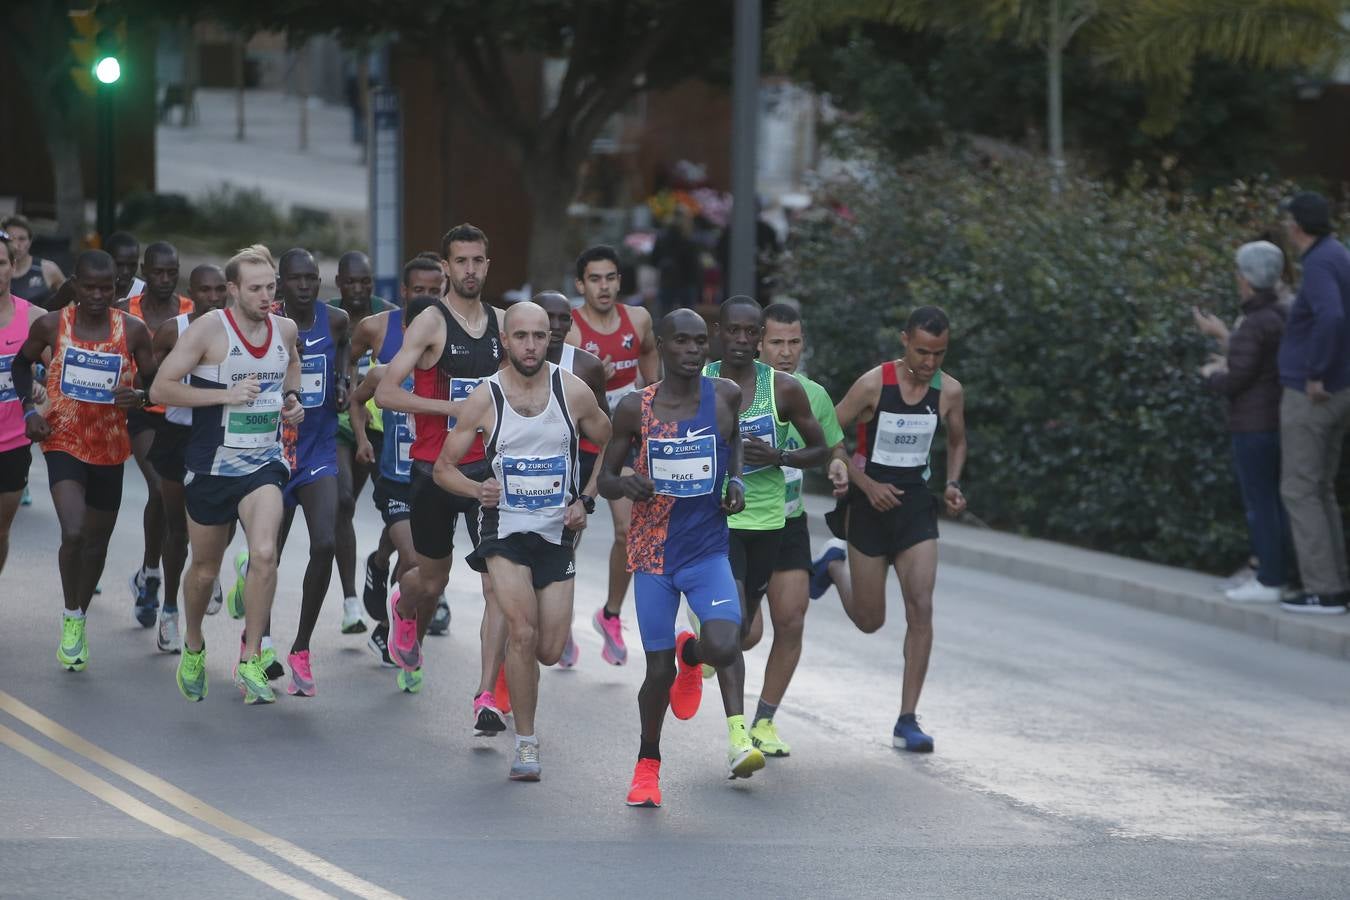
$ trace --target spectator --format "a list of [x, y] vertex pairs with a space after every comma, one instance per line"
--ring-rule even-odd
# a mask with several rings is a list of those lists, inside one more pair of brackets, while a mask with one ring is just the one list
[[[1227, 398], [1227, 416], [1236, 474], [1258, 568], [1254, 578], [1224, 592], [1234, 602], [1279, 602], [1288, 579], [1288, 562], [1286, 554], [1287, 517], [1280, 496], [1280, 448], [1279, 415], [1281, 391], [1277, 360], [1285, 319], [1276, 291], [1283, 271], [1284, 255], [1276, 245], [1262, 240], [1242, 245], [1236, 253], [1238, 290], [1243, 314], [1231, 335], [1219, 325], [1227, 342], [1227, 357], [1213, 360], [1200, 370], [1210, 390]], [[1207, 334], [1218, 336], [1209, 320], [1216, 318], [1195, 311], [1198, 327]]]
[[687, 210], [677, 205], [669, 223], [659, 234], [652, 252], [651, 262], [660, 272], [659, 302], [661, 316], [677, 308], [694, 306], [698, 303], [701, 272], [700, 251], [692, 236], [693, 224]]
[[1284, 387], [1280, 416], [1282, 460], [1281, 493], [1287, 510], [1305, 592], [1281, 604], [1288, 611], [1344, 615], [1350, 585], [1342, 523], [1334, 487], [1350, 413], [1350, 332], [1347, 327], [1347, 306], [1350, 302], [1350, 252], [1332, 236], [1329, 202], [1316, 192], [1301, 192], [1282, 205], [1290, 247], [1302, 255], [1302, 283], [1289, 314], [1278, 357], [1280, 381]]

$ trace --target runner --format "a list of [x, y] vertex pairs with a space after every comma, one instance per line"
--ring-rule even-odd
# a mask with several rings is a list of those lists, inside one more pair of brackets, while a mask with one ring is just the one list
[[105, 239], [103, 249], [114, 258], [116, 269], [115, 291], [118, 304], [128, 297], [143, 294], [146, 284], [136, 273], [141, 261], [139, 241], [130, 233], [119, 231], [110, 235]]
[[[727, 516], [743, 511], [742, 445], [737, 421], [741, 394], [733, 382], [701, 375], [708, 348], [707, 326], [692, 310], [676, 310], [661, 320], [657, 344], [666, 378], [620, 401], [614, 415], [612, 440], [606, 447], [599, 484], [605, 498], [624, 496], [633, 501], [633, 540], [628, 544], [629, 566], [634, 572], [637, 616], [646, 659], [646, 674], [639, 696], [641, 743], [627, 803], [631, 806], [660, 807], [660, 738], [667, 705], [680, 720], [695, 715], [702, 697], [701, 664], [710, 664], [721, 672], [743, 663], [740, 645], [741, 610], [728, 558]], [[724, 687], [722, 694], [730, 740], [730, 777], [748, 777], [764, 766], [764, 755], [753, 746], [745, 726], [741, 693]], [[702, 622], [702, 634], [674, 633], [681, 593]], [[629, 453], [633, 453], [636, 471], [624, 474]]]
[[[577, 376], [592, 389], [598, 405], [608, 418], [610, 412], [605, 391], [605, 366], [594, 354], [564, 342], [573, 327], [573, 315], [570, 300], [561, 293], [549, 291], [535, 296], [534, 300], [548, 315], [550, 331], [548, 361]], [[590, 513], [594, 513], [598, 475], [596, 464], [599, 454], [585, 449], [593, 445], [583, 439], [579, 452], [580, 477], [579, 482], [582, 486], [582, 500]], [[562, 668], [573, 668], [579, 657], [579, 650], [569, 625], [568, 636], [558, 663]]]
[[287, 660], [292, 678], [288, 694], [311, 697], [316, 693], [309, 643], [329, 587], [333, 570], [338, 497], [337, 472], [337, 411], [347, 408], [348, 387], [349, 319], [344, 311], [316, 301], [321, 277], [313, 255], [298, 247], [283, 254], [279, 261], [279, 284], [283, 302], [282, 315], [296, 323], [301, 372], [299, 400], [306, 413], [291, 438], [283, 428], [283, 440], [292, 473], [284, 493], [285, 512], [277, 550], [280, 557], [292, 525], [297, 505], [303, 506], [309, 539], [309, 560], [303, 582], [301, 611], [296, 634]]
[[[164, 407], [150, 406], [143, 410], [129, 409], [127, 416], [133, 454], [146, 482], [147, 498], [143, 513], [144, 550], [141, 566], [129, 579], [134, 615], [143, 628], [155, 626], [162, 580], [160, 564], [165, 538], [165, 507], [162, 499], [160, 478], [148, 458], [157, 429], [164, 423]], [[194, 306], [191, 298], [176, 293], [180, 270], [177, 250], [169, 243], [155, 242], [146, 247], [141, 270], [145, 286], [145, 292], [128, 298], [117, 307], [143, 321], [152, 335], [157, 334], [165, 323], [193, 312]], [[175, 593], [172, 608], [176, 610], [177, 597]]]
[[[509, 626], [505, 667], [514, 709], [515, 755], [508, 775], [511, 780], [538, 781], [540, 777], [539, 744], [534, 732], [539, 666], [558, 662], [570, 631], [575, 570], [575, 536], [586, 526], [588, 510], [580, 490], [578, 440], [582, 433], [601, 447], [609, 440], [610, 422], [587, 384], [547, 360], [550, 337], [549, 315], [537, 304], [525, 300], [512, 305], [505, 315], [502, 337], [511, 365], [490, 377], [461, 406], [456, 425], [444, 443], [434, 470], [437, 485], [454, 494], [480, 502], [480, 543], [468, 560], [475, 569], [488, 571]], [[483, 437], [491, 475], [484, 481], [463, 473], [456, 463]]]
[[[355, 460], [357, 445], [351, 426], [349, 414], [345, 407], [339, 411], [337, 435], [338, 499], [335, 555], [344, 601], [341, 631], [345, 634], [365, 633], [367, 627], [361, 617], [361, 604], [356, 595], [355, 579], [357, 544], [353, 520], [357, 499], [375, 468]], [[363, 252], [349, 251], [339, 258], [335, 280], [340, 296], [328, 301], [329, 306], [344, 310], [349, 317], [352, 342], [349, 367], [346, 373], [350, 384], [357, 384], [371, 368], [372, 358], [369, 343], [357, 350], [356, 343], [362, 325], [377, 314], [396, 309], [395, 305], [373, 295], [373, 273], [369, 260]], [[397, 349], [395, 345], [381, 362], [387, 363]], [[401, 340], [402, 329], [398, 326], [393, 334]]]
[[[18, 351], [29, 335], [30, 326], [45, 314], [40, 306], [12, 294], [10, 281], [18, 251], [5, 231], [0, 231], [0, 574], [4, 568], [8, 551], [10, 529], [26, 490], [31, 462], [31, 442], [26, 433], [23, 408], [15, 388], [13, 366]], [[42, 389], [35, 386], [34, 393]]]
[[[370, 367], [370, 363], [388, 364], [401, 347], [407, 319], [403, 309], [412, 299], [428, 297], [434, 299], [444, 293], [445, 275], [437, 255], [433, 261], [417, 257], [405, 265], [401, 282], [401, 305], [366, 317], [353, 330], [351, 359], [358, 361], [352, 372], [359, 379]], [[366, 613], [385, 626], [382, 634], [369, 643], [375, 649], [385, 648], [382, 653], [387, 659], [387, 598], [391, 556], [394, 550], [387, 527], [382, 529], [378, 546], [366, 559], [363, 599]], [[370, 461], [366, 469], [373, 472], [381, 455], [383, 432], [382, 410], [370, 399], [367, 404], [366, 430], [354, 434], [356, 458]], [[443, 594], [438, 598], [436, 611], [427, 633], [441, 635], [448, 632], [450, 613], [448, 603]], [[408, 556], [402, 559], [411, 565], [414, 557]], [[341, 465], [342, 447], [339, 443], [339, 460]], [[359, 361], [368, 360], [363, 369]]]
[[[763, 331], [763, 309], [755, 299], [740, 295], [724, 301], [719, 310], [718, 330], [724, 359], [706, 365], [705, 376], [729, 378], [741, 388], [740, 432], [744, 440], [745, 509], [727, 520], [730, 530], [730, 561], [742, 605], [742, 648], [753, 646], [749, 632], [777, 562], [784, 537], [787, 502], [785, 470], [825, 464], [830, 457], [821, 426], [814, 415], [809, 397], [799, 381], [755, 359]], [[718, 674], [723, 691], [743, 692], [744, 668], [742, 663]], [[760, 739], [767, 739], [772, 755], [786, 755], [786, 746], [777, 740], [771, 718], [760, 731]], [[797, 430], [804, 446], [798, 450], [787, 447], [789, 425]], [[787, 636], [781, 656], [792, 656], [792, 636]], [[800, 485], [798, 481], [795, 500], [800, 503]]]
[[[576, 261], [576, 289], [583, 295], [584, 305], [576, 311], [573, 329], [566, 340], [601, 359], [606, 375], [607, 409], [614, 410], [622, 397], [644, 384], [652, 384], [660, 378], [660, 361], [650, 315], [645, 308], [627, 306], [618, 302], [621, 285], [617, 254], [609, 246], [599, 245], [585, 250]], [[602, 657], [612, 665], [623, 665], [627, 659], [620, 614], [631, 578], [626, 547], [631, 518], [632, 501], [620, 494], [609, 502], [615, 539], [610, 552], [607, 603], [593, 616], [593, 625], [603, 638]], [[599, 454], [599, 448], [583, 442], [581, 452]]]
[[[155, 367], [149, 332], [139, 320], [113, 308], [115, 273], [113, 259], [104, 251], [85, 251], [77, 258], [74, 275], [76, 304], [42, 316], [34, 323], [13, 364], [14, 387], [23, 404], [28, 439], [43, 443], [52, 497], [62, 532], [59, 561], [65, 609], [58, 661], [69, 671], [83, 671], [90, 660], [84, 618], [105, 563], [108, 542], [116, 522], [122, 494], [123, 463], [131, 453], [125, 410], [144, 405], [146, 393], [133, 387], [134, 378], [152, 379]], [[32, 366], [51, 350], [47, 384], [51, 407], [45, 415], [34, 408]]]
[[[435, 612], [436, 599], [448, 582], [456, 521], [462, 514], [471, 544], [478, 546], [478, 502], [446, 493], [433, 479], [433, 468], [456, 412], [455, 401], [464, 400], [483, 379], [496, 373], [504, 358], [499, 313], [480, 298], [489, 266], [487, 237], [476, 227], [465, 223], [451, 229], [442, 239], [442, 252], [451, 290], [434, 308], [438, 315], [422, 315], [405, 332], [403, 344], [382, 377], [374, 398], [381, 408], [413, 414], [416, 436], [412, 446], [411, 525], [418, 563], [400, 579], [399, 588], [390, 595], [390, 655], [401, 668], [411, 672], [421, 667], [421, 640]], [[501, 699], [493, 696], [503, 664], [506, 621], [493, 593], [490, 576], [482, 576], [485, 607], [481, 630], [481, 678], [474, 700], [474, 734], [491, 737], [505, 729]], [[485, 480], [490, 473], [479, 438], [458, 463], [468, 477]], [[412, 393], [402, 387], [410, 374], [415, 379]]]
[[[808, 607], [812, 560], [806, 512], [802, 500], [803, 470], [787, 466], [782, 468], [785, 484], [785, 525], [779, 551], [768, 586], [768, 606], [773, 625], [773, 640], [766, 665], [763, 685], [750, 734], [755, 745], [768, 756], [787, 757], [791, 749], [778, 734], [774, 719], [801, 655], [804, 620]], [[826, 446], [840, 448], [844, 437], [836, 418], [833, 404], [824, 388], [797, 371], [805, 345], [799, 312], [790, 305], [778, 303], [765, 308], [760, 357], [777, 372], [795, 376], [807, 393], [813, 416], [820, 425]], [[828, 474], [838, 490], [848, 489], [847, 463], [841, 458], [831, 459]], [[794, 425], [788, 425], [784, 448], [790, 452], [806, 446], [806, 441]], [[757, 615], [758, 628], [752, 627], [745, 649], [753, 648], [762, 634], [762, 615]]]
[[933, 640], [932, 605], [937, 566], [938, 508], [927, 487], [931, 442], [941, 421], [947, 426], [947, 480], [943, 498], [949, 515], [957, 515], [967, 504], [959, 482], [966, 455], [963, 386], [941, 370], [950, 337], [949, 319], [941, 309], [929, 306], [913, 310], [901, 336], [904, 356], [870, 370], [857, 380], [836, 408], [839, 424], [847, 429], [857, 422], [866, 423], [868, 451], [864, 469], [849, 465], [850, 493], [826, 519], [835, 536], [848, 541], [852, 596], [843, 598], [845, 611], [861, 631], [872, 634], [885, 623], [887, 567], [895, 567], [905, 605], [906, 627], [900, 715], [893, 732], [893, 746], [917, 752], [932, 752], [935, 741], [920, 729], [915, 712], [927, 670]]
[[[164, 512], [163, 564], [164, 568], [164, 605], [159, 617], [156, 639], [158, 650], [179, 653], [181, 645], [177, 599], [188, 550], [188, 529], [184, 482], [186, 475], [186, 449], [191, 431], [193, 411], [183, 407], [165, 408], [164, 420], [156, 426], [148, 460], [158, 477]], [[215, 265], [200, 265], [193, 270], [189, 279], [190, 297], [195, 309], [190, 313], [182, 313], [160, 325], [154, 336], [153, 346], [157, 365], [161, 365], [190, 324], [205, 314], [223, 309], [228, 299], [228, 291], [223, 271]], [[222, 599], [220, 581], [214, 580], [207, 612], [211, 614], [219, 610]]]
[[21, 298], [36, 307], [45, 309], [48, 303], [66, 279], [55, 262], [31, 254], [32, 238], [32, 226], [23, 216], [13, 215], [0, 222], [0, 229], [9, 235], [10, 248], [14, 254], [9, 290], [13, 296]]
[[233, 678], [247, 704], [274, 702], [261, 654], [261, 642], [275, 593], [279, 532], [284, 513], [282, 492], [289, 479], [278, 434], [279, 423], [300, 424], [306, 412], [300, 402], [301, 371], [295, 323], [270, 313], [276, 291], [276, 272], [268, 249], [258, 244], [238, 252], [225, 266], [230, 307], [202, 316], [181, 335], [151, 389], [155, 403], [192, 408], [192, 429], [186, 450], [186, 501], [192, 560], [184, 591], [186, 610], [183, 650], [176, 676], [180, 691], [191, 701], [206, 698], [205, 642], [201, 626], [230, 536], [230, 526], [237, 518], [245, 529], [249, 558], [244, 595], [245, 627]]

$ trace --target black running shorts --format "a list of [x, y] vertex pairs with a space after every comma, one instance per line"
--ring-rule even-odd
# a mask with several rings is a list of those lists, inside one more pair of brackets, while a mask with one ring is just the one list
[[181, 484], [185, 481], [186, 471], [185, 458], [191, 427], [173, 423], [166, 420], [157, 429], [147, 458], [153, 469], [163, 480]]
[[0, 493], [10, 493], [22, 491], [27, 485], [32, 456], [31, 451], [31, 444], [25, 444], [0, 453]]
[[747, 621], [753, 618], [753, 610], [765, 593], [779, 553], [785, 529], [763, 531], [732, 528], [730, 532], [729, 557], [734, 578], [744, 586], [747, 604]]
[[806, 513], [788, 519], [782, 533], [782, 538], [777, 558], [773, 567], [773, 572], [781, 572], [799, 570], [812, 571], [812, 559], [809, 530]]
[[279, 461], [274, 461], [247, 475], [237, 476], [204, 475], [193, 473], [186, 485], [185, 494], [187, 512], [193, 521], [201, 525], [225, 525], [234, 521], [238, 516], [239, 503], [255, 491], [272, 484], [281, 492], [289, 481], [290, 473], [286, 465]]
[[[411, 514], [410, 519], [415, 549], [417, 553], [430, 559], [444, 559], [452, 554], [457, 517], [463, 515], [472, 546], [479, 544], [478, 521], [479, 505], [476, 500], [451, 494], [435, 484], [432, 473], [432, 463], [414, 459], [410, 495]], [[491, 476], [491, 468], [485, 460], [459, 467], [462, 473], [474, 481], [484, 481]]]
[[862, 491], [853, 486], [826, 519], [834, 536], [847, 541], [851, 548], [867, 556], [893, 559], [901, 553], [923, 542], [939, 539], [938, 518], [938, 499], [923, 485], [909, 485], [902, 488], [905, 492], [898, 507], [885, 512], [875, 510]]
[[554, 583], [571, 579], [575, 577], [575, 560], [573, 547], [555, 544], [534, 533], [516, 533], [503, 538], [492, 538], [481, 541], [468, 559], [469, 564], [476, 572], [487, 573], [486, 557], [498, 556], [530, 569], [534, 589], [540, 590]]
[[62, 481], [75, 481], [84, 487], [86, 507], [102, 511], [115, 512], [120, 508], [123, 484], [123, 463], [112, 465], [96, 465], [84, 462], [63, 451], [50, 451], [44, 453], [48, 471], [49, 485], [53, 486]]

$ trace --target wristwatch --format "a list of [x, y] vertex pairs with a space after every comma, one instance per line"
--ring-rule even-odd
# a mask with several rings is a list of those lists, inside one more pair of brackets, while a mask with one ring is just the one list
[[596, 503], [595, 498], [583, 493], [578, 496], [578, 498], [582, 503], [586, 513], [589, 515], [595, 513]]
[[301, 394], [299, 390], [295, 389], [291, 389], [283, 392], [283, 403], [287, 397], [294, 395], [297, 402], [301, 402]]
[[946, 483], [946, 487], [955, 487], [959, 491], [963, 492], [963, 489], [959, 481], [955, 480], [951, 480]]

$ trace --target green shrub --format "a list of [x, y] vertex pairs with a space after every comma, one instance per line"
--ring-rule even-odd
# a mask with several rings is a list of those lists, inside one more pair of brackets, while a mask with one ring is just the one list
[[[895, 168], [873, 162], [868, 173], [838, 187], [834, 199], [842, 212], [804, 225], [790, 249], [786, 289], [800, 300], [815, 353], [807, 364], [838, 399], [862, 371], [900, 352], [899, 333], [911, 308], [931, 303], [946, 308], [954, 324], [946, 368], [966, 386], [970, 454], [964, 480], [973, 513], [997, 527], [1165, 563], [1219, 571], [1247, 555], [1245, 523], [1231, 469], [1222, 402], [1204, 391], [1196, 371], [1211, 350], [1191, 325], [1191, 305], [1205, 306], [1231, 321], [1237, 312], [1233, 257], [1236, 246], [1277, 225], [1277, 203], [1290, 187], [1267, 182], [1239, 184], [1203, 198], [1151, 188], [1139, 177], [1118, 191], [1084, 178], [1070, 178], [1058, 199], [1047, 194], [1048, 175], [1038, 161], [999, 162], [950, 153], [922, 156]], [[935, 458], [935, 480], [945, 473], [942, 459]]]

